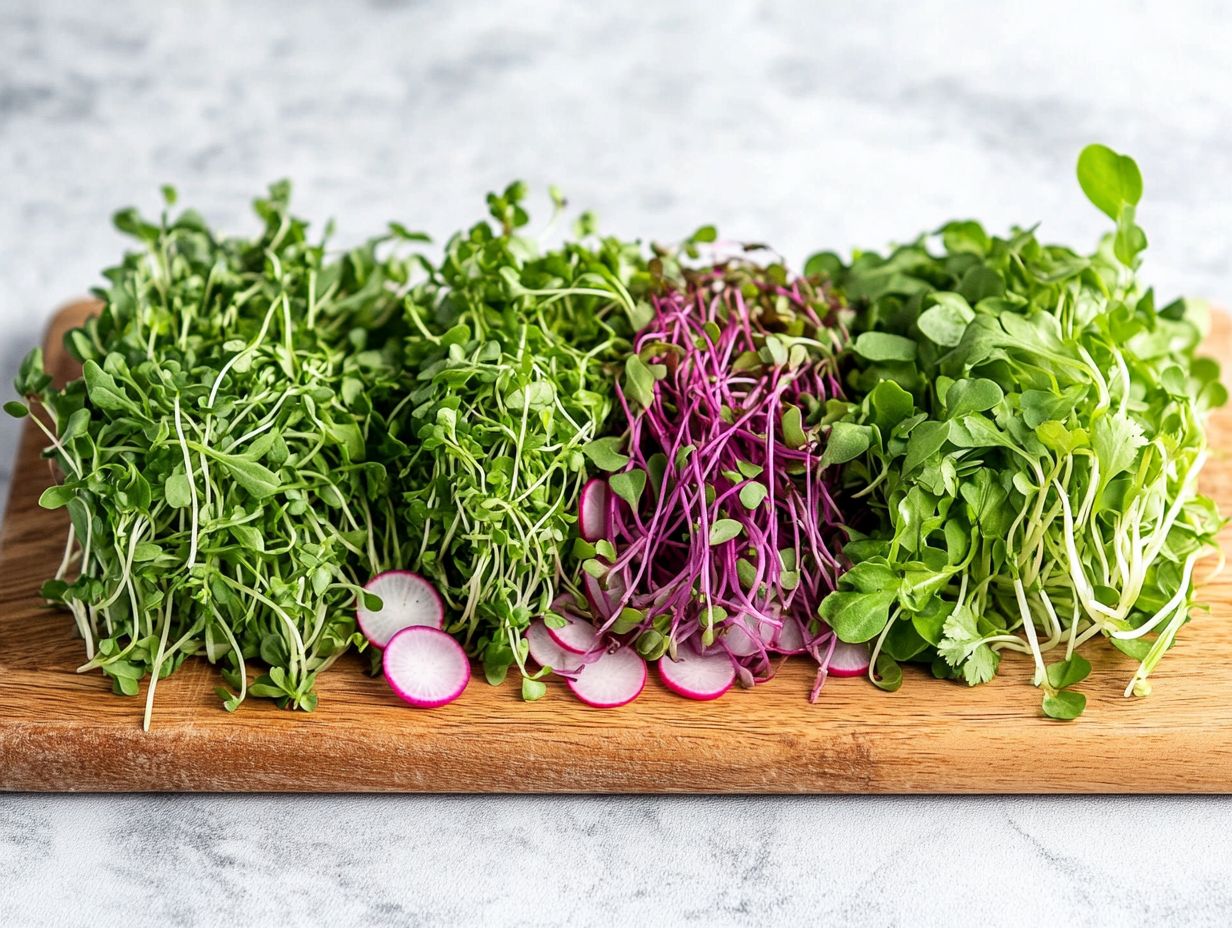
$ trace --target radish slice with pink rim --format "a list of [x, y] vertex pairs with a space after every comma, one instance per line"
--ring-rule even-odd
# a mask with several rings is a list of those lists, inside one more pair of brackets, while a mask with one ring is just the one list
[[632, 648], [623, 647], [615, 651], [603, 654], [598, 660], [585, 666], [575, 679], [566, 680], [568, 687], [580, 700], [590, 706], [598, 708], [615, 708], [629, 703], [641, 693], [645, 684], [647, 673], [646, 663]]
[[801, 622], [793, 616], [788, 616], [783, 621], [783, 626], [778, 630], [773, 643], [773, 650], [777, 653], [785, 655], [791, 655], [803, 653], [805, 649], [805, 636]]
[[542, 667], [550, 667], [555, 672], [567, 674], [576, 674], [587, 663], [583, 655], [565, 650], [551, 637], [550, 630], [543, 620], [537, 620], [528, 627], [525, 635], [529, 648], [529, 653], [533, 660]]
[[730, 689], [736, 678], [736, 668], [730, 657], [721, 651], [712, 651], [706, 654], [699, 653], [692, 645], [686, 644], [679, 649], [677, 660], [673, 661], [668, 655], [664, 655], [658, 662], [660, 676], [665, 686], [674, 693], [692, 699], [702, 701], [717, 699]]
[[727, 628], [722, 637], [723, 642], [730, 653], [738, 657], [746, 657], [760, 653], [763, 649], [763, 643], [751, 634], [747, 624], [748, 620], [745, 615], [737, 615], [728, 619]]
[[378, 596], [382, 601], [381, 609], [368, 609], [361, 596], [357, 608], [357, 621], [360, 629], [371, 644], [378, 648], [384, 648], [396, 633], [407, 627], [423, 626], [441, 629], [444, 624], [444, 603], [434, 586], [418, 574], [402, 570], [391, 570], [376, 575], [364, 587], [365, 592]]
[[606, 537], [608, 530], [608, 506], [609, 492], [606, 480], [595, 478], [590, 480], [584, 485], [579, 498], [579, 512], [578, 529], [580, 537], [586, 542], [594, 542]]
[[617, 576], [613, 576], [609, 573], [607, 580], [609, 587], [605, 589], [601, 582], [589, 574], [584, 574], [584, 587], [586, 595], [599, 619], [605, 620], [611, 617], [617, 604], [623, 599], [626, 589], [624, 582]]
[[383, 668], [386, 679], [393, 691], [408, 704], [420, 708], [435, 708], [453, 701], [465, 690], [470, 678], [470, 662], [462, 648], [451, 636], [440, 630], [427, 626], [411, 626], [396, 633], [384, 649]]
[[601, 646], [601, 640], [598, 630], [591, 623], [572, 617], [565, 617], [566, 624], [561, 628], [553, 628], [545, 625], [545, 629], [551, 641], [565, 651], [575, 655], [591, 654]]
[[829, 675], [837, 677], [856, 677], [861, 676], [868, 672], [870, 660], [868, 644], [853, 644], [837, 641], [835, 645], [829, 661], [828, 670]]
[[[750, 632], [750, 616], [738, 615], [729, 619], [723, 639], [728, 651], [738, 657], [748, 657], [766, 652], [782, 654], [795, 654], [804, 651], [803, 634], [798, 621], [790, 616], [784, 619], [782, 627], [764, 619], [757, 621], [757, 637]], [[776, 615], [778, 607], [772, 607]]]

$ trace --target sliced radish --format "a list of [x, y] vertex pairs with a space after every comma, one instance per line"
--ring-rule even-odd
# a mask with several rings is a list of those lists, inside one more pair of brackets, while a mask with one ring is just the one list
[[397, 632], [407, 627], [422, 626], [440, 629], [444, 626], [444, 602], [433, 585], [417, 574], [402, 570], [390, 570], [377, 575], [364, 587], [365, 591], [381, 598], [383, 604], [379, 610], [367, 609], [361, 597], [357, 607], [358, 626], [370, 643], [379, 648], [384, 648]]
[[799, 619], [789, 615], [783, 621], [782, 627], [776, 630], [776, 634], [773, 644], [773, 650], [780, 654], [789, 655], [802, 653], [805, 649], [805, 637], [803, 627]]
[[528, 628], [525, 634], [529, 647], [529, 655], [542, 667], [551, 667], [553, 671], [571, 674], [578, 672], [584, 665], [582, 657], [578, 654], [565, 650], [551, 637], [550, 630], [542, 620], [536, 620]]
[[589, 480], [583, 487], [579, 501], [579, 536], [587, 542], [594, 542], [606, 537], [608, 530], [608, 506], [609, 492], [606, 480], [597, 478]]
[[398, 696], [413, 707], [428, 708], [442, 706], [454, 700], [465, 690], [470, 678], [470, 663], [463, 649], [451, 636], [440, 630], [427, 626], [410, 626], [396, 633], [385, 647], [383, 657], [383, 670], [388, 683]]
[[629, 703], [641, 693], [646, 681], [647, 672], [645, 660], [628, 646], [615, 651], [603, 654], [598, 660], [585, 666], [575, 679], [566, 680], [567, 686], [582, 701], [588, 705], [599, 708], [615, 708]]
[[618, 576], [608, 575], [608, 586], [606, 590], [599, 580], [586, 573], [584, 577], [584, 588], [588, 598], [599, 619], [605, 620], [612, 615], [616, 607], [625, 595], [626, 587], [623, 580]]
[[568, 592], [560, 592], [553, 600], [550, 607], [551, 610], [559, 615], [568, 615], [587, 608], [585, 600], [579, 602], [573, 594]]
[[674, 693], [691, 699], [704, 701], [716, 699], [728, 691], [735, 681], [736, 673], [735, 665], [728, 655], [718, 650], [702, 655], [691, 645], [687, 644], [679, 649], [677, 660], [673, 661], [667, 654], [658, 661], [660, 676], [665, 686]]
[[593, 652], [600, 646], [600, 636], [598, 630], [590, 623], [577, 618], [565, 617], [566, 625], [561, 628], [544, 627], [547, 635], [554, 644], [565, 651], [575, 655], [581, 655]]
[[835, 645], [828, 667], [829, 675], [839, 677], [856, 677], [867, 673], [869, 666], [869, 649], [867, 644], [850, 644], [838, 641]]
[[[761, 620], [757, 625], [759, 637], [762, 644], [769, 648], [773, 645], [780, 633], [781, 625], [768, 620]], [[780, 611], [777, 607], [771, 607], [774, 617], [778, 622], [782, 622]]]
[[726, 621], [727, 629], [723, 636], [723, 640], [730, 653], [738, 657], [747, 657], [761, 652], [763, 648], [762, 642], [752, 635], [748, 627], [748, 619], [745, 615], [732, 616]]
[[[786, 633], [786, 640], [791, 650], [786, 650], [780, 644], [785, 632], [778, 625], [765, 619], [756, 620], [756, 636], [751, 629], [753, 618], [747, 615], [738, 615], [729, 619], [727, 625], [728, 629], [724, 636], [724, 640], [730, 653], [738, 657], [748, 657], [768, 651], [775, 653], [797, 653], [803, 649], [803, 642], [797, 626]], [[795, 623], [794, 619], [789, 618], [783, 621], [783, 629]], [[773, 615], [778, 616], [778, 607], [770, 607]]]

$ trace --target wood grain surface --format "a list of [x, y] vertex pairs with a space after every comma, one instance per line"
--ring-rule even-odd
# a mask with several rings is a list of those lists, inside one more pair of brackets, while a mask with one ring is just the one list
[[[1155, 693], [1147, 699], [1124, 699], [1121, 693], [1135, 664], [1101, 641], [1089, 650], [1095, 671], [1082, 688], [1090, 700], [1085, 716], [1060, 724], [1040, 717], [1039, 691], [1028, 685], [1029, 664], [1008, 654], [1000, 678], [977, 689], [934, 680], [925, 672], [906, 667], [902, 689], [886, 695], [861, 679], [831, 679], [813, 706], [806, 699], [813, 673], [806, 659], [788, 659], [772, 682], [752, 690], [735, 689], [717, 702], [696, 703], [671, 695], [653, 674], [636, 702], [618, 710], [593, 710], [579, 703], [558, 683], [537, 703], [522, 703], [516, 686], [491, 687], [476, 679], [459, 701], [437, 710], [410, 710], [379, 680], [365, 676], [358, 658], [345, 659], [319, 679], [320, 705], [314, 714], [285, 712], [255, 698], [228, 715], [214, 696], [215, 674], [203, 661], [192, 661], [159, 686], [152, 731], [141, 731], [143, 699], [113, 696], [103, 675], [74, 673], [85, 657], [70, 616], [44, 607], [36, 591], [60, 560], [65, 519], [36, 507], [40, 492], [52, 481], [38, 435], [29, 427], [23, 437], [0, 545], [0, 789], [61, 791], [206, 790], [212, 791], [881, 793], [1056, 792], [1230, 792], [1232, 780], [1232, 570], [1203, 587], [1212, 612], [1197, 617], [1151, 679]], [[1224, 410], [1212, 422], [1214, 454], [1202, 482], [1227, 514], [1232, 510], [1232, 411]], [[60, 345], [64, 330], [84, 318], [91, 304], [74, 304], [57, 317], [48, 336], [48, 360], [65, 376], [74, 372]], [[1222, 317], [1206, 353], [1232, 361], [1232, 329]]]

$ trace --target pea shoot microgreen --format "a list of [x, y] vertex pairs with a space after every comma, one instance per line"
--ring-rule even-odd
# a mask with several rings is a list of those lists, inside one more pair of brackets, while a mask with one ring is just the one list
[[[1103, 146], [1089, 146], [1078, 159], [1079, 182], [1089, 198], [1117, 227], [1092, 255], [1040, 243], [1033, 230], [1016, 229], [1006, 238], [993, 237], [975, 222], [955, 222], [886, 256], [864, 252], [847, 266], [825, 254], [810, 262], [831, 272], [857, 311], [848, 373], [849, 403], [829, 438], [846, 492], [868, 503], [846, 552], [855, 564], [821, 612], [845, 641], [872, 641], [878, 676], [885, 676], [885, 660], [930, 662], [936, 675], [979, 685], [993, 677], [1006, 650], [1028, 655], [1047, 716], [1066, 720], [1080, 715], [1086, 700], [1072, 689], [1091, 669], [1075, 650], [1100, 635], [1139, 662], [1125, 694], [1149, 692], [1148, 676], [1172, 644], [1194, 605], [1194, 566], [1213, 550], [1221, 520], [1211, 501], [1197, 493], [1197, 476], [1208, 456], [1205, 415], [1228, 398], [1213, 361], [1195, 356], [1206, 327], [1202, 305], [1182, 299], [1161, 308], [1136, 275], [1147, 240], [1134, 221], [1143, 183], [1134, 161]], [[1064, 652], [1061, 662], [1045, 664], [1053, 651]]]

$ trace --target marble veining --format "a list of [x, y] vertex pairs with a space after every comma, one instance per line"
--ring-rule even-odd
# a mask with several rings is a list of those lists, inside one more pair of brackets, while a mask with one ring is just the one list
[[[1140, 219], [1151, 239], [1147, 268], [1163, 294], [1184, 292], [1232, 303], [1231, 17], [1219, 2], [985, 4], [974, 1], [821, 5], [807, 0], [582, 4], [553, 0], [516, 4], [378, 0], [364, 4], [9, 0], [0, 6], [0, 383], [6, 386], [57, 304], [91, 287], [123, 246], [108, 220], [119, 205], [156, 209], [162, 181], [221, 226], [251, 228], [246, 204], [271, 178], [294, 178], [299, 209], [318, 222], [337, 215], [344, 244], [395, 218], [440, 235], [481, 214], [483, 193], [517, 175], [541, 189], [554, 181], [613, 229], [667, 239], [714, 220], [728, 237], [772, 241], [795, 262], [816, 248], [876, 247], [954, 216], [979, 215], [995, 227], [1042, 221], [1048, 236], [1089, 243], [1105, 223], [1079, 196], [1071, 169], [1078, 147], [1097, 137], [1136, 155], [1147, 179]], [[1232, 802], [1222, 798], [790, 798], [41, 796], [0, 795], [0, 926], [78, 926], [255, 924], [420, 925], [1070, 924], [1227, 924], [1232, 906]], [[0, 490], [6, 498], [18, 428], [0, 419]]]

